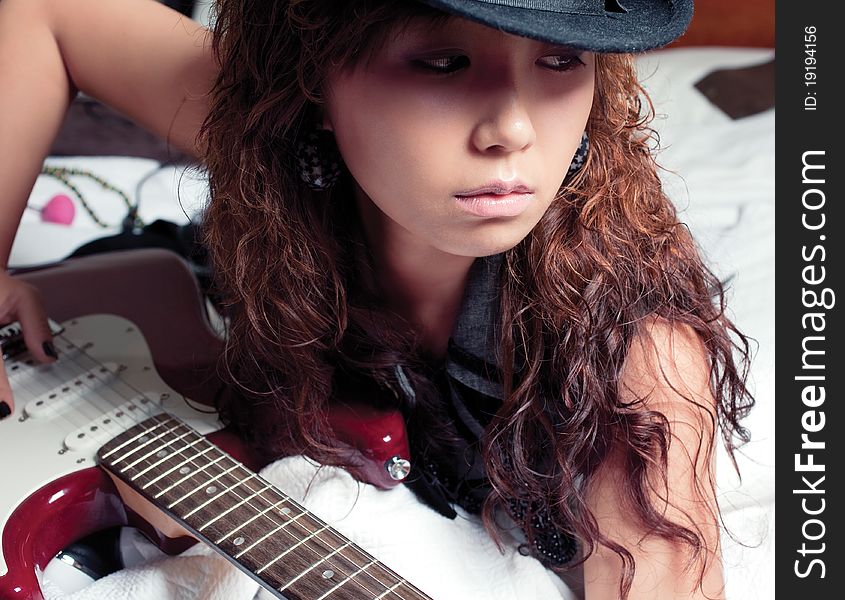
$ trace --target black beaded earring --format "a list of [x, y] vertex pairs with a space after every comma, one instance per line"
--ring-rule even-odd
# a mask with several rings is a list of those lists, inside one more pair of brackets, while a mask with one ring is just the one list
[[330, 188], [338, 179], [343, 170], [343, 162], [333, 134], [330, 130], [313, 128], [301, 137], [297, 143], [295, 153], [296, 168], [304, 182], [312, 189], [319, 191], [324, 191]]
[[579, 146], [574, 155], [567, 173], [567, 177], [571, 177], [581, 169], [586, 161], [590, 146], [587, 132], [586, 131], [582, 134]]

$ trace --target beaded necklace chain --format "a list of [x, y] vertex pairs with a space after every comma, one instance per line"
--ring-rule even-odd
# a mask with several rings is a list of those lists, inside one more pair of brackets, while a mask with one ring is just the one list
[[76, 186], [71, 182], [70, 177], [85, 177], [92, 180], [106, 190], [114, 192], [122, 199], [128, 210], [133, 226], [140, 227], [143, 225], [137, 216], [137, 207], [132, 204], [127, 194], [89, 171], [80, 169], [43, 165], [41, 173], [61, 181], [76, 197], [81, 205], [96, 224], [103, 228], [109, 228], [108, 224], [104, 223], [95, 213]]

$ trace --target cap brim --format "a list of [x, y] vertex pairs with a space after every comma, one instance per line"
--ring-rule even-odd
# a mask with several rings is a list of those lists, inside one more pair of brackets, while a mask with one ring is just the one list
[[551, 43], [599, 52], [641, 52], [667, 45], [684, 33], [692, 17], [694, 3], [690, 0], [620, 0], [627, 12], [621, 13], [604, 12], [600, 14], [568, 13], [522, 8], [478, 1], [456, 0], [422, 0], [427, 4], [444, 11], [513, 34]]

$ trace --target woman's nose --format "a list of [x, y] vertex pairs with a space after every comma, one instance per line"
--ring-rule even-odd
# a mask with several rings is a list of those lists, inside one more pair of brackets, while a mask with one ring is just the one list
[[503, 86], [496, 90], [489, 89], [487, 110], [480, 111], [481, 117], [473, 132], [473, 145], [481, 152], [497, 151], [502, 152], [513, 152], [527, 149], [536, 141], [536, 133], [534, 129], [525, 96], [514, 86]]

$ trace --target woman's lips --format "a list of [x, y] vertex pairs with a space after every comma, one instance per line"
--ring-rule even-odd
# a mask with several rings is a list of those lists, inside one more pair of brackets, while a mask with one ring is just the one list
[[481, 217], [514, 217], [523, 213], [528, 207], [534, 198], [534, 193], [527, 192], [514, 192], [501, 194], [489, 193], [466, 195], [456, 195], [455, 198], [460, 209], [470, 214]]

